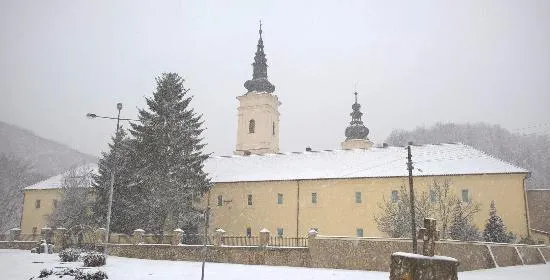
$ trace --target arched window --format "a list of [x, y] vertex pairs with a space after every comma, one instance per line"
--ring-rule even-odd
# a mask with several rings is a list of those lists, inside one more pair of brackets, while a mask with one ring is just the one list
[[255, 120], [253, 119], [252, 118], [249, 122], [249, 133], [255, 133]]

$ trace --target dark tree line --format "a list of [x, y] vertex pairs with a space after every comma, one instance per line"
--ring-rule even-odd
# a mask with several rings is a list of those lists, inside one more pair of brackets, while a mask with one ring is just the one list
[[412, 141], [416, 144], [428, 144], [439, 143], [460, 142], [471, 146], [488, 154], [526, 169], [532, 172], [532, 176], [526, 180], [526, 185], [531, 188], [547, 188], [550, 184], [550, 136], [542, 134], [530, 134], [512, 133], [505, 129], [497, 125], [491, 125], [484, 123], [468, 124], [440, 123], [428, 128], [417, 128], [411, 131], [394, 130], [386, 140], [389, 145], [406, 145], [408, 141]]

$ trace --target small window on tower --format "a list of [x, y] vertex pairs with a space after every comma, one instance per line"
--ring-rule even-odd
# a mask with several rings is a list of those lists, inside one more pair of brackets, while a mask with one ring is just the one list
[[222, 195], [218, 195], [217, 200], [217, 206], [222, 206], [223, 204], [223, 197]]
[[248, 194], [247, 197], [247, 204], [248, 206], [252, 206], [253, 205], [253, 201], [252, 198], [253, 200], [252, 194]]
[[252, 118], [249, 122], [249, 133], [255, 133], [255, 120], [253, 119]]
[[273, 122], [272, 130], [272, 134], [275, 135], [275, 122]]

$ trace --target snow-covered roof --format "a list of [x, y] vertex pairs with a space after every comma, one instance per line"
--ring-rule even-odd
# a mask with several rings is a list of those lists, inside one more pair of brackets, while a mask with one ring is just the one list
[[24, 190], [28, 190], [51, 189], [55, 189], [62, 188], [63, 178], [68, 175], [72, 172], [78, 176], [81, 176], [85, 174], [92, 173], [97, 173], [98, 169], [97, 164], [90, 163], [92, 164], [87, 164], [80, 166], [61, 174], [54, 176], [30, 186], [24, 188]]
[[[205, 165], [205, 171], [210, 174], [213, 182], [232, 182], [267, 181], [349, 178], [403, 177], [408, 175], [406, 164], [407, 151], [405, 147], [387, 146], [389, 147], [373, 147], [367, 150], [362, 149], [313, 151], [242, 156], [214, 156], [209, 158]], [[512, 173], [528, 173], [528, 171], [493, 157], [471, 147], [460, 143], [436, 144], [412, 146], [412, 158], [414, 167], [413, 176], [487, 174]]]

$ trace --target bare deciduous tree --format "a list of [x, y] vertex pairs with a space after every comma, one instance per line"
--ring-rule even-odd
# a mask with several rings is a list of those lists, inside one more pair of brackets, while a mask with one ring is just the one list
[[61, 190], [63, 194], [61, 200], [57, 202], [57, 206], [49, 217], [51, 226], [70, 228], [77, 226], [91, 226], [97, 224], [92, 211], [92, 207], [94, 200], [92, 196], [91, 187], [92, 174], [93, 170], [87, 166], [83, 166], [71, 170], [64, 175]]

